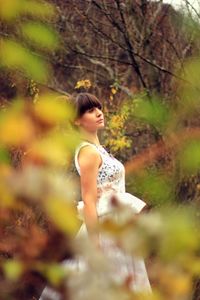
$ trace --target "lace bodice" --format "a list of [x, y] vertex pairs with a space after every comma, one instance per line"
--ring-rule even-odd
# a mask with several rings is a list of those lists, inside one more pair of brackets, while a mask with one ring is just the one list
[[81, 148], [89, 145], [95, 148], [99, 153], [101, 157], [102, 161], [102, 163], [99, 169], [97, 180], [98, 198], [99, 198], [106, 193], [106, 194], [111, 193], [124, 193], [125, 191], [125, 172], [123, 164], [106, 151], [103, 146], [99, 146], [92, 144], [88, 142], [82, 142], [76, 150], [75, 157], [75, 165], [77, 170], [80, 176], [80, 168], [78, 162], [78, 155]]

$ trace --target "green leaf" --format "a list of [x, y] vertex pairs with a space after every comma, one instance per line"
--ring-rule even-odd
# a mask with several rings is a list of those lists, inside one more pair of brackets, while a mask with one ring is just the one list
[[3, 163], [10, 164], [10, 162], [11, 162], [9, 153], [6, 149], [1, 147], [0, 150], [0, 163]]
[[139, 175], [139, 176], [134, 178], [134, 179], [136, 186], [137, 193], [139, 193], [144, 199], [145, 200], [146, 199], [148, 203], [155, 205], [160, 205], [167, 204], [173, 201], [173, 184], [167, 176], [154, 171], [155, 172], [148, 172], [145, 174]]
[[24, 14], [39, 17], [37, 18], [51, 17], [56, 14], [53, 5], [44, 1], [36, 1], [32, 0], [28, 1], [24, 0], [1, 0], [0, 3], [0, 17], [5, 20], [9, 21], [14, 19], [20, 15]]
[[3, 66], [13, 69], [18, 69], [25, 72], [27, 76], [35, 80], [39, 81], [44, 82], [47, 78], [48, 65], [40, 58], [33, 54], [27, 49], [19, 44], [19, 43], [9, 40], [3, 40], [1, 44], [0, 53], [0, 61]]
[[184, 71], [185, 72], [180, 75], [185, 81], [186, 82], [182, 82], [182, 85], [179, 93], [182, 100], [178, 102], [179, 115], [187, 116], [197, 112], [200, 108], [200, 60], [199, 58], [197, 59], [190, 59], [185, 63], [184, 67]]
[[23, 4], [23, 8], [22, 12], [26, 14], [36, 16], [41, 18], [44, 17], [51, 17], [55, 14], [55, 10], [53, 6], [49, 3], [40, 1], [29, 0], [31, 1], [27, 1]]
[[6, 277], [12, 280], [17, 280], [21, 275], [23, 271], [23, 267], [22, 263], [16, 260], [10, 260], [6, 261], [3, 265], [3, 267]]
[[44, 47], [51, 49], [55, 49], [57, 47], [58, 43], [58, 37], [55, 31], [54, 31], [45, 25], [33, 22], [28, 22], [30, 23], [23, 24], [22, 27], [22, 31], [23, 35], [34, 43], [39, 46]]
[[160, 242], [160, 249], [159, 251], [162, 258], [169, 260], [177, 259], [178, 257], [189, 256], [190, 258], [191, 253], [199, 248], [199, 242], [196, 229], [195, 231], [195, 218], [194, 216], [195, 212], [189, 207], [179, 209], [170, 207], [170, 209], [165, 209], [163, 212], [163, 220], [164, 228], [162, 236]]
[[179, 155], [180, 165], [183, 171], [191, 173], [196, 172], [200, 170], [200, 141], [198, 140], [192, 140], [194, 141], [190, 141], [182, 147], [181, 152]]
[[54, 263], [50, 264], [47, 268], [46, 272], [46, 276], [50, 282], [54, 285], [59, 285], [62, 280], [64, 279], [66, 271], [65, 273], [63, 266], [59, 264], [52, 264]]
[[167, 109], [162, 103], [155, 99], [150, 101], [149, 100], [139, 99], [135, 99], [134, 102], [133, 114], [134, 118], [135, 118], [139, 119], [147, 123], [155, 126], [161, 129], [165, 126], [169, 118], [169, 113]]

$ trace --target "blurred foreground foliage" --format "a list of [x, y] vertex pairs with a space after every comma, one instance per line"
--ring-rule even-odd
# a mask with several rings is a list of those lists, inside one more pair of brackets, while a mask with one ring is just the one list
[[[8, 106], [4, 106], [0, 113], [0, 235], [0, 281], [1, 299], [33, 299], [39, 295], [43, 286], [48, 282], [62, 295], [63, 299], [84, 299], [80, 293], [86, 285], [85, 299], [102, 299], [102, 289], [105, 299], [168, 300], [190, 300], [193, 293], [193, 283], [200, 273], [200, 249], [199, 236], [200, 230], [198, 197], [188, 204], [177, 205], [177, 185], [180, 179], [198, 175], [200, 160], [199, 128], [185, 128], [185, 122], [199, 113], [199, 59], [186, 63], [184, 73], [185, 82], [180, 88], [179, 101], [172, 107], [157, 97], [150, 98], [144, 93], [129, 97], [121, 108], [120, 113], [108, 115], [108, 126], [104, 138], [108, 146], [116, 153], [130, 147], [130, 138], [126, 134], [125, 125], [134, 119], [141, 129], [150, 126], [157, 135], [157, 140], [148, 150], [138, 155], [126, 165], [128, 176], [128, 188], [135, 194], [141, 197], [155, 208], [146, 214], [138, 216], [133, 216], [127, 207], [113, 201], [114, 216], [104, 220], [99, 226], [102, 234], [111, 235], [118, 245], [131, 254], [145, 257], [148, 262], [148, 271], [153, 290], [152, 296], [130, 291], [130, 277], [120, 285], [114, 284], [109, 274], [108, 263], [103, 255], [86, 240], [77, 245], [74, 238], [81, 224], [77, 217], [76, 204], [77, 198], [77, 182], [71, 171], [74, 150], [81, 138], [70, 124], [73, 119], [73, 110], [69, 104], [69, 99], [58, 94], [42, 93], [35, 88], [34, 101], [27, 101], [19, 97]], [[25, 76], [31, 80], [44, 81], [51, 75], [50, 68], [36, 53], [56, 49], [58, 38], [51, 28], [40, 23], [54, 15], [54, 8], [45, 2], [37, 1], [8, 0], [0, 2], [0, 14], [5, 23], [13, 27], [15, 21], [22, 18], [19, 36], [19, 40], [3, 38], [0, 49], [1, 67]], [[75, 270], [64, 267], [59, 262], [65, 258], [72, 258], [78, 254], [82, 255], [89, 262], [87, 271], [77, 274]], [[113, 100], [117, 95], [117, 84], [111, 86], [110, 103], [111, 109]], [[16, 152], [19, 154], [17, 165], [12, 162]], [[83, 83], [91, 86], [86, 79]], [[71, 294], [67, 293], [69, 285]], [[199, 192], [199, 182], [196, 187]]]

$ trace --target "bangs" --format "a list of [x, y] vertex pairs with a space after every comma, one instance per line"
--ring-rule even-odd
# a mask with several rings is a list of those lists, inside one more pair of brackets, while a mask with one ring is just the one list
[[76, 101], [76, 109], [77, 117], [81, 117], [86, 111], [94, 107], [98, 107], [96, 108], [102, 109], [102, 106], [100, 102], [94, 95], [87, 93], [81, 93], [77, 96]]

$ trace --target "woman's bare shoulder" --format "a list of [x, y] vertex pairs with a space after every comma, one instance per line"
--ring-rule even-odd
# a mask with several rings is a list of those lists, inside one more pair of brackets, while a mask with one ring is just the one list
[[98, 151], [94, 146], [90, 145], [86, 145], [80, 149], [78, 157], [78, 161], [80, 166], [83, 165], [92, 165], [97, 164], [98, 166], [101, 162], [101, 157]]

